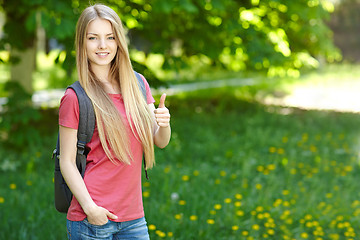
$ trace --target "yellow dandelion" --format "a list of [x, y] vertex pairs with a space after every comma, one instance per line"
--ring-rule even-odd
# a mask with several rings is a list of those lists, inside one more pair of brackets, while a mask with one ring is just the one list
[[2, 197], [0, 197], [0, 204], [4, 203], [5, 201], [6, 200]]
[[[238, 193], [239, 194], [235, 194], [235, 198], [239, 200], [240, 200], [242, 199], [242, 195]], [[360, 202], [359, 203], [360, 205]]]
[[147, 198], [148, 197], [150, 196], [150, 192], [148, 191], [144, 191], [143, 193], [143, 197]]
[[239, 216], [244, 216], [244, 211], [240, 210], [238, 210], [237, 212], [236, 210], [236, 215]]
[[215, 210], [211, 210], [208, 212], [212, 215], [216, 215], [216, 211]]
[[256, 184], [255, 188], [256, 186], [256, 189], [261, 190], [262, 189], [262, 185], [260, 184]]
[[270, 153], [275, 153], [277, 149], [274, 147], [270, 147], [269, 150]]
[[191, 215], [189, 219], [192, 221], [195, 221], [199, 218], [195, 215]]
[[353, 170], [352, 166], [345, 166], [344, 169], [346, 172], [351, 172]]
[[214, 209], [219, 210], [223, 207], [222, 206], [221, 204], [215, 204], [214, 207]]
[[276, 169], [276, 165], [274, 164], [270, 164], [266, 167], [271, 171], [272, 171]]
[[259, 231], [260, 227], [258, 224], [254, 224], [253, 226], [252, 224], [252, 229], [257, 231], [258, 229]]
[[291, 211], [289, 210], [285, 210], [283, 214], [288, 216], [289, 215], [291, 214]]
[[232, 199], [231, 198], [227, 198], [223, 201], [228, 204], [232, 202]]
[[249, 232], [247, 231], [242, 231], [241, 235], [242, 234], [244, 236], [248, 236], [249, 234]]
[[215, 222], [213, 219], [208, 219], [207, 222], [209, 224], [211, 225], [216, 223]]
[[186, 205], [186, 201], [184, 200], [180, 200], [179, 203], [179, 205], [183, 205], [181, 206]]
[[285, 153], [285, 150], [283, 148], [279, 148], [278, 150], [277, 148], [277, 153], [281, 155]]
[[338, 223], [337, 226], [337, 228], [341, 229], [345, 227], [344, 224], [345, 223]]
[[173, 217], [175, 217], [175, 219], [180, 220], [182, 218], [182, 214], [177, 214]]
[[223, 170], [221, 171], [220, 172], [220, 176], [225, 177], [227, 173], [225, 173], [227, 172]]
[[152, 231], [155, 230], [156, 230], [156, 226], [152, 224], [151, 223], [148, 227], [148, 229]]
[[257, 208], [256, 206], [256, 211], [259, 212], [260, 212], [264, 211], [264, 207], [260, 206], [258, 206]]
[[239, 227], [235, 225], [233, 227], [232, 225], [232, 230], [235, 231], [239, 230]]
[[276, 207], [282, 204], [282, 199], [276, 199], [274, 203], [273, 204], [274, 207]]
[[167, 235], [169, 237], [173, 237], [173, 232], [168, 232]]
[[290, 191], [288, 190], [283, 190], [282, 193], [284, 195], [289, 195], [290, 193]]
[[166, 235], [164, 232], [163, 232], [159, 230], [156, 230], [155, 232], [158, 236], [162, 238], [167, 236]]
[[302, 140], [305, 141], [309, 140], [308, 139], [308, 134], [306, 133], [305, 132], [302, 136]]
[[259, 165], [261, 166], [257, 166], [257, 171], [259, 172], [263, 172], [265, 168], [266, 167]]
[[218, 185], [222, 182], [221, 181], [220, 179], [216, 179], [215, 182], [216, 185]]
[[235, 207], [239, 207], [243, 204], [239, 201], [236, 201], [234, 204]]
[[333, 194], [331, 193], [327, 193], [326, 195], [326, 199], [327, 197], [328, 199], [333, 197]]
[[288, 201], [284, 201], [283, 204], [283, 206], [288, 207], [290, 206], [290, 202]]
[[188, 175], [183, 175], [182, 178], [183, 181], [189, 181], [189, 179], [190, 179]]
[[165, 167], [164, 169], [164, 173], [169, 173], [171, 171], [171, 167]]
[[199, 176], [200, 172], [197, 170], [196, 169], [193, 173], [194, 176]]
[[304, 233], [301, 233], [300, 237], [301, 235], [301, 238], [306, 239], [308, 238], [308, 234], [306, 232], [302, 232]]
[[11, 183], [9, 187], [10, 187], [10, 189], [14, 190], [18, 187], [17, 186], [15, 183]]

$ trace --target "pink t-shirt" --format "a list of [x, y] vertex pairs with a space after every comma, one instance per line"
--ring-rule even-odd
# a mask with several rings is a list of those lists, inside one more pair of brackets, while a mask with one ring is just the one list
[[[87, 145], [90, 150], [87, 157], [87, 163], [84, 177], [84, 181], [89, 192], [94, 202], [99, 206], [103, 207], [118, 216], [117, 222], [129, 221], [140, 218], [144, 216], [142, 197], [141, 180], [142, 162], [143, 150], [141, 144], [136, 138], [132, 132], [126, 117], [124, 103], [121, 94], [109, 94], [120, 114], [126, 121], [126, 125], [129, 133], [129, 139], [134, 161], [129, 165], [120, 162], [116, 165], [109, 160], [102, 147], [96, 125], [91, 141]], [[79, 119], [79, 107], [76, 94], [72, 89], [68, 89], [61, 100], [59, 111], [59, 125], [75, 129], [78, 129]], [[67, 214], [67, 219], [73, 221], [83, 221], [87, 216], [74, 196]], [[145, 84], [148, 104], [154, 103], [155, 101], [152, 95], [147, 81], [143, 78]]]

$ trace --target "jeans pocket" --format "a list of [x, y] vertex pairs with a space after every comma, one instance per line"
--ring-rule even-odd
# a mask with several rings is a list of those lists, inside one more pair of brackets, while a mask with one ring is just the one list
[[108, 220], [105, 224], [101, 225], [97, 225], [93, 224], [90, 223], [86, 217], [83, 221], [84, 224], [92, 228], [102, 228], [106, 226], [108, 224], [109, 224], [110, 221]]
[[113, 224], [108, 220], [107, 224], [101, 225], [96, 225], [89, 223], [89, 221], [85, 218], [82, 222], [81, 226], [80, 233], [79, 233], [81, 237], [78, 239], [85, 239], [83, 240], [94, 239], [111, 239], [115, 229]]

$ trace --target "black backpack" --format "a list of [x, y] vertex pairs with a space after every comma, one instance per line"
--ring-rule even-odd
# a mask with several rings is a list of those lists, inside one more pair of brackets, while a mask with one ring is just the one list
[[[74, 90], [77, 96], [79, 104], [79, 123], [77, 137], [77, 144], [76, 165], [83, 178], [84, 176], [86, 164], [86, 160], [88, 149], [86, 149], [86, 145], [91, 139], [94, 131], [95, 125], [95, 115], [92, 103], [84, 90], [78, 81], [77, 81], [68, 87]], [[66, 213], [69, 207], [73, 196], [62, 175], [59, 164], [60, 148], [59, 138], [58, 136], [57, 144], [52, 156], [53, 160], [55, 158], [54, 182], [55, 198], [55, 207], [59, 212]], [[135, 72], [138, 82], [139, 87], [145, 99], [146, 99], [146, 89], [143, 81], [140, 75], [136, 72]], [[146, 168], [145, 158], [143, 159], [146, 177], [148, 179]]]

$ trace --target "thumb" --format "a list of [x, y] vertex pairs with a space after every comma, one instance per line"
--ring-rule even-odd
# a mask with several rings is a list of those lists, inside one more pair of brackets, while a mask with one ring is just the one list
[[117, 219], [118, 217], [110, 212], [108, 211], [107, 210], [107, 214], [106, 214], [108, 218], [113, 219]]
[[160, 99], [160, 100], [158, 108], [164, 108], [165, 107], [165, 103], [166, 95], [167, 94], [163, 93]]

